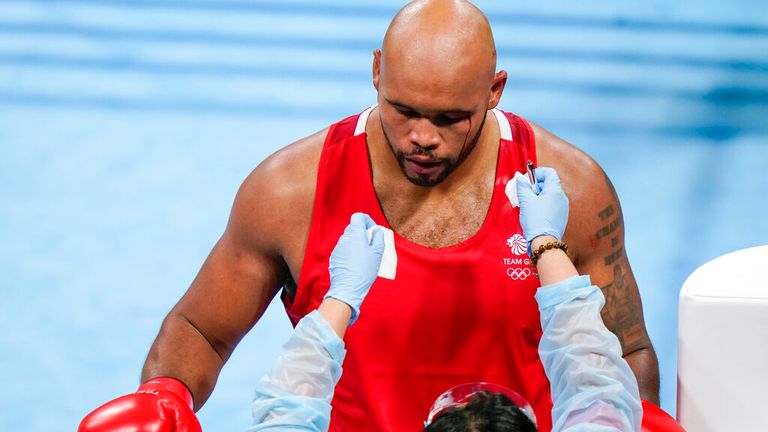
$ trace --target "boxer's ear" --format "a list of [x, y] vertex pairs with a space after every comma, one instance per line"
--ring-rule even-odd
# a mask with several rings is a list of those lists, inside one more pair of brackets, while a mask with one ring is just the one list
[[381, 50], [374, 50], [373, 53], [374, 58], [373, 63], [372, 73], [373, 81], [373, 85], [378, 92], [379, 86], [380, 71], [381, 61]]
[[507, 79], [507, 71], [501, 70], [495, 74], [492, 84], [490, 97], [489, 100], [489, 109], [496, 108], [500, 101]]

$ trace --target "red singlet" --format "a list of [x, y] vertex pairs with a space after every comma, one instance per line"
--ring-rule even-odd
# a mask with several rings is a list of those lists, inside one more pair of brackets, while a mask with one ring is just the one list
[[[531, 403], [537, 416], [539, 431], [551, 430], [551, 403], [549, 385], [537, 352], [541, 331], [538, 309], [534, 296], [539, 283], [528, 266], [524, 240], [519, 222], [519, 209], [512, 207], [504, 193], [505, 185], [517, 171], [526, 173], [526, 160], [536, 161], [535, 140], [530, 125], [518, 116], [494, 110], [500, 126], [501, 138], [494, 191], [486, 219], [477, 233], [461, 243], [443, 248], [430, 248], [416, 244], [396, 234], [397, 272], [395, 281], [378, 278], [363, 304], [359, 320], [346, 333], [345, 341], [348, 351], [333, 402], [330, 431], [372, 431], [421, 431], [429, 409], [436, 397], [449, 388], [466, 382], [483, 381], [501, 384], [517, 391]], [[364, 128], [370, 110], [346, 119], [330, 127], [320, 159], [311, 229], [295, 298], [292, 303], [284, 297], [288, 313], [293, 323], [318, 306], [329, 287], [328, 262], [331, 253], [353, 212], [366, 212], [380, 225], [389, 227], [378, 202], [373, 186]]]

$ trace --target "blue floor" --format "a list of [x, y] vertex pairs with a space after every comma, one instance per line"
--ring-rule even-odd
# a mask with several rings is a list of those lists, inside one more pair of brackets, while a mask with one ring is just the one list
[[[166, 312], [181, 296], [224, 227], [231, 203], [242, 179], [268, 154], [374, 102], [375, 94], [370, 83], [371, 50], [377, 48], [387, 24], [400, 3], [339, 0], [322, 2], [86, 0], [34, 1], [0, 1], [0, 348], [0, 369], [6, 390], [0, 394], [0, 430], [74, 430], [81, 417], [99, 404], [136, 388], [143, 359]], [[661, 361], [663, 408], [675, 413], [677, 296], [682, 282], [697, 266], [732, 250], [768, 243], [768, 6], [762, 1], [578, 2], [491, 2], [477, 2], [494, 24], [501, 65], [511, 75], [501, 107], [537, 122], [592, 154], [612, 178], [624, 205], [628, 252], [642, 293], [647, 324]], [[223, 371], [214, 395], [199, 414], [205, 430], [244, 430], [250, 422], [252, 387], [291, 330], [278, 302], [242, 343]]]

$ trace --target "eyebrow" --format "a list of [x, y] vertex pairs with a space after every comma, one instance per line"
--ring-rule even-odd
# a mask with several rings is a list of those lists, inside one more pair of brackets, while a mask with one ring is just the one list
[[[418, 113], [422, 113], [420, 111], [406, 104], [396, 100], [391, 100], [385, 97], [383, 99], [388, 103], [393, 106]], [[459, 115], [471, 115], [472, 113], [471, 111], [462, 109], [449, 109], [447, 110], [438, 110], [434, 111], [438, 114]]]

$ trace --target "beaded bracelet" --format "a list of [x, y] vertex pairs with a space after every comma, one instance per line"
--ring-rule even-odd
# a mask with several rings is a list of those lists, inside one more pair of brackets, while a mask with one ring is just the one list
[[535, 267], [537, 264], [540, 257], [545, 251], [553, 249], [561, 249], [567, 254], [568, 250], [568, 246], [564, 242], [560, 241], [551, 241], [541, 245], [537, 248], [531, 252], [531, 266]]

